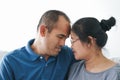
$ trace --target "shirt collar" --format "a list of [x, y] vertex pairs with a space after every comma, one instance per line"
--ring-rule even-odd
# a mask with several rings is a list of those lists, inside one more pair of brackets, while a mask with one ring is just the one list
[[41, 56], [36, 54], [38, 53], [36, 53], [31, 49], [31, 45], [32, 45], [35, 39], [32, 39], [27, 43], [26, 48], [27, 51], [30, 56], [30, 59], [33, 61], [39, 58]]
[[[31, 49], [31, 45], [32, 45], [35, 39], [32, 39], [27, 43], [26, 50], [30, 56], [30, 58], [32, 61], [36, 60], [40, 58], [40, 59], [45, 58], [41, 55], [39, 55], [36, 53]], [[52, 59], [55, 60], [57, 56], [56, 57], [54, 56], [50, 56], [51, 59], [50, 60]]]

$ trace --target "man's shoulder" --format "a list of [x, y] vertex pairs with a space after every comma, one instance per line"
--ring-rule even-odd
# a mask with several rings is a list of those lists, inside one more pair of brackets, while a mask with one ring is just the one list
[[61, 50], [62, 51], [60, 51], [58, 56], [59, 56], [63, 58], [64, 56], [64, 59], [73, 59], [74, 57], [73, 53], [71, 48], [67, 46], [63, 46]]
[[72, 51], [72, 49], [66, 45], [62, 47], [62, 50], [68, 50]]
[[24, 52], [25, 48], [26, 47], [22, 47], [22, 48], [15, 49], [6, 53], [6, 56], [5, 54], [4, 58], [8, 58], [17, 57], [17, 59], [19, 55]]
[[69, 47], [65, 45], [65, 46], [62, 47], [60, 53], [63, 53], [68, 54], [66, 53], [71, 54], [72, 54], [72, 49]]

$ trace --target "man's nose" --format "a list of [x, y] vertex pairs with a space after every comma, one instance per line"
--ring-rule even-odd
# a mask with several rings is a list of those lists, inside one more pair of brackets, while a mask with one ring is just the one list
[[59, 43], [61, 45], [59, 46], [64, 46], [65, 44], [65, 39], [61, 39]]

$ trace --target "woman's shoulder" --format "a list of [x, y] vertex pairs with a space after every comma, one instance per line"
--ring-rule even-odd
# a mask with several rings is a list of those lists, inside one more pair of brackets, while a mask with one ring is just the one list
[[118, 62], [114, 68], [115, 68], [115, 69], [119, 74], [120, 76], [120, 64]]
[[82, 60], [77, 62], [76, 62], [73, 64], [72, 65], [69, 72], [69, 77], [74, 76], [72, 75], [77, 75], [79, 73], [82, 68], [83, 66], [84, 68], [84, 61]]
[[117, 72], [118, 78], [118, 80], [120, 80], [120, 64], [118, 62], [115, 67], [114, 66], [114, 70]]
[[119, 63], [115, 63], [117, 64], [112, 68], [115, 70], [120, 72], [120, 64]]
[[82, 60], [79, 60], [81, 61], [75, 62], [76, 63], [72, 64], [71, 69], [76, 69], [81, 67], [84, 66], [84, 62], [86, 61]]

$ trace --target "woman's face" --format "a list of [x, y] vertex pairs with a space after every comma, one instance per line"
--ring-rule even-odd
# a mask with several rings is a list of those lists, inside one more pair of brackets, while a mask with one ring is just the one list
[[71, 32], [71, 47], [72, 49], [76, 60], [85, 59], [86, 58], [88, 54], [88, 50], [87, 43], [83, 43], [79, 38], [74, 32]]

